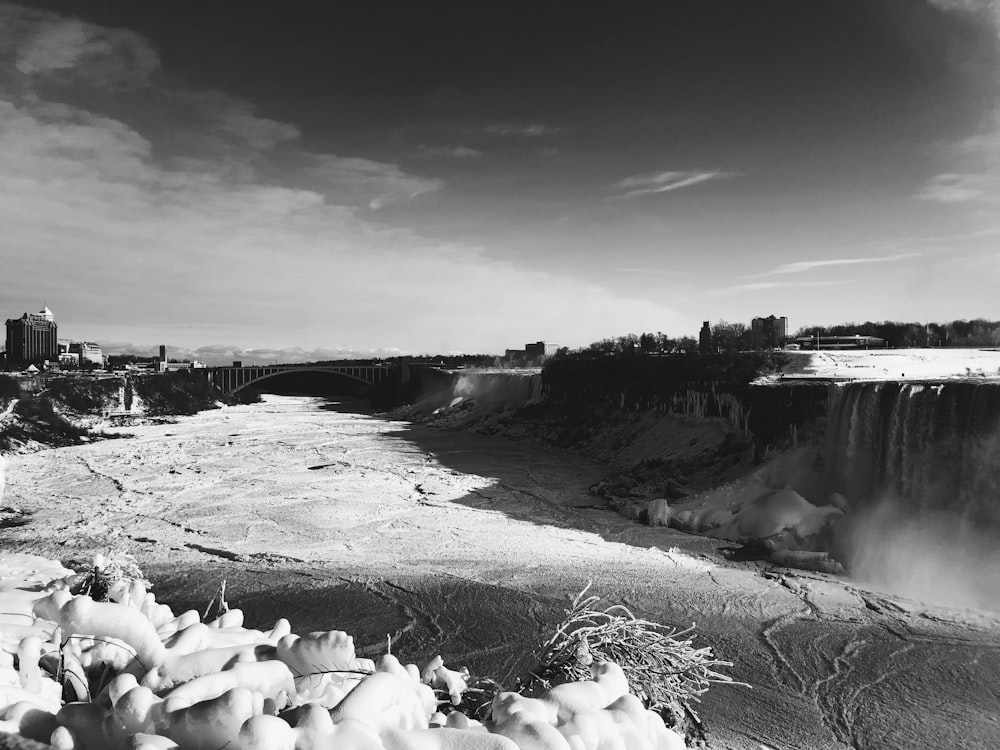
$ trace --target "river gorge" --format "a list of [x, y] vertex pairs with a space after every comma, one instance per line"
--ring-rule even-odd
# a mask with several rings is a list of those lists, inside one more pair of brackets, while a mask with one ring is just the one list
[[171, 423], [125, 427], [128, 437], [10, 457], [4, 505], [22, 518], [0, 530], [3, 548], [85, 564], [96, 549], [124, 548], [133, 553], [152, 581], [159, 598], [177, 609], [205, 608], [225, 578], [230, 605], [243, 608], [251, 625], [268, 626], [283, 615], [297, 632], [338, 628], [354, 634], [360, 654], [382, 654], [387, 644], [411, 661], [442, 654], [447, 662], [508, 684], [530, 664], [530, 653], [587, 583], [604, 604], [625, 604], [638, 616], [681, 627], [697, 623], [698, 641], [734, 665], [726, 672], [753, 687], [716, 684], [698, 707], [712, 748], [995, 748], [1000, 734], [1000, 618], [986, 611], [935, 605], [882, 593], [850, 579], [731, 559], [732, 543], [642, 525], [601, 506], [587, 490], [608, 468], [570, 453], [524, 441], [437, 429], [389, 419], [311, 397], [265, 396], [265, 403], [211, 410]]

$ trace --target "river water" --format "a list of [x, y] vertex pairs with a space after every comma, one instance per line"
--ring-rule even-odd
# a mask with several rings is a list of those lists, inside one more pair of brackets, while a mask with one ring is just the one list
[[624, 604], [637, 615], [666, 624], [699, 626], [697, 644], [713, 646], [717, 657], [734, 663], [727, 673], [753, 687], [714, 685], [698, 707], [713, 748], [997, 748], [1000, 740], [1000, 619], [990, 613], [941, 607], [879, 594], [843, 579], [727, 559], [726, 543], [639, 525], [599, 506], [586, 490], [607, 468], [564, 452], [500, 438], [432, 429], [361, 413], [314, 398], [267, 396], [264, 403], [210, 411], [169, 424], [129, 427], [128, 438], [10, 457], [5, 504], [25, 511], [28, 524], [0, 529], [2, 549], [32, 552], [84, 564], [95, 550], [122, 547], [134, 554], [162, 600], [179, 609], [204, 609], [224, 578], [229, 605], [243, 608], [251, 625], [269, 626], [278, 616], [288, 617], [295, 631], [341, 629], [353, 634], [362, 654], [380, 654], [389, 642], [397, 656], [420, 664], [439, 652], [447, 663], [508, 684], [529, 665], [530, 654], [585, 585], [607, 605]]

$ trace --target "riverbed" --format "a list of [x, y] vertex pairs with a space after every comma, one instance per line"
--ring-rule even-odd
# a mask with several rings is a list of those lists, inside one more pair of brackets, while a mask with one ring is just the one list
[[85, 564], [98, 549], [123, 548], [134, 554], [161, 599], [178, 609], [205, 608], [225, 578], [228, 604], [245, 609], [249, 625], [269, 625], [284, 615], [296, 631], [341, 629], [353, 634], [362, 655], [381, 654], [388, 645], [405, 660], [421, 663], [439, 652], [449, 663], [508, 684], [529, 665], [530, 653], [585, 585], [606, 604], [624, 604], [640, 617], [683, 627], [697, 623], [699, 645], [711, 645], [734, 679], [753, 686], [717, 685], [698, 706], [714, 748], [997, 748], [1000, 739], [1000, 617], [984, 611], [949, 608], [888, 596], [840, 578], [733, 560], [731, 544], [637, 524], [605, 508], [586, 490], [607, 468], [565, 452], [506, 439], [411, 425], [307, 397], [266, 396], [263, 404], [223, 408], [165, 424], [122, 427], [131, 437], [10, 457], [4, 505], [22, 510], [25, 523], [0, 529], [2, 547]]

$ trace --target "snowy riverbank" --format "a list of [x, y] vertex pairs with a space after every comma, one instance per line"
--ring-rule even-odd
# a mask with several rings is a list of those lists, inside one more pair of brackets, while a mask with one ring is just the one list
[[176, 424], [129, 427], [135, 437], [10, 457], [6, 504], [22, 511], [26, 524], [0, 529], [2, 548], [85, 564], [94, 551], [112, 545], [130, 548], [153, 582], [157, 597], [177, 610], [203, 609], [226, 577], [230, 603], [245, 610], [248, 628], [270, 628], [278, 617], [288, 617], [295, 631], [340, 629], [354, 634], [359, 654], [379, 654], [389, 633], [400, 652], [419, 663], [440, 653], [448, 663], [505, 680], [519, 672], [543, 628], [559, 620], [570, 598], [592, 580], [594, 593], [657, 622], [682, 626], [696, 622], [700, 641], [734, 664], [732, 675], [754, 689], [719, 686], [707, 693], [700, 710], [715, 748], [908, 748], [919, 746], [994, 748], [998, 737], [996, 698], [988, 691], [1000, 666], [1000, 626], [990, 613], [929, 605], [885, 595], [845, 579], [726, 560], [726, 543], [639, 524], [595, 505], [588, 490], [606, 468], [561, 451], [513, 441], [425, 428], [330, 408], [318, 400], [271, 397], [262, 405], [232, 407], [182, 418]]

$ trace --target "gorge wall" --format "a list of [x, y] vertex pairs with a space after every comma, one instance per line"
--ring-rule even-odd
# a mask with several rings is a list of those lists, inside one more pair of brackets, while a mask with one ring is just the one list
[[760, 364], [757, 358], [720, 358], [667, 362], [638, 358], [629, 360], [551, 362], [542, 373], [527, 371], [463, 371], [426, 373], [436, 381], [424, 392], [434, 394], [433, 408], [467, 407], [472, 403], [497, 407], [515, 407], [542, 402], [584, 412], [598, 407], [623, 412], [655, 412], [697, 419], [723, 420], [731, 431], [753, 442], [756, 463], [788, 449], [810, 446], [819, 451], [818, 473], [809, 480], [819, 489], [844, 495], [856, 507], [866, 507], [888, 496], [918, 510], [959, 510], [972, 521], [1000, 522], [1000, 381], [968, 379], [931, 382], [781, 380], [754, 380]]

